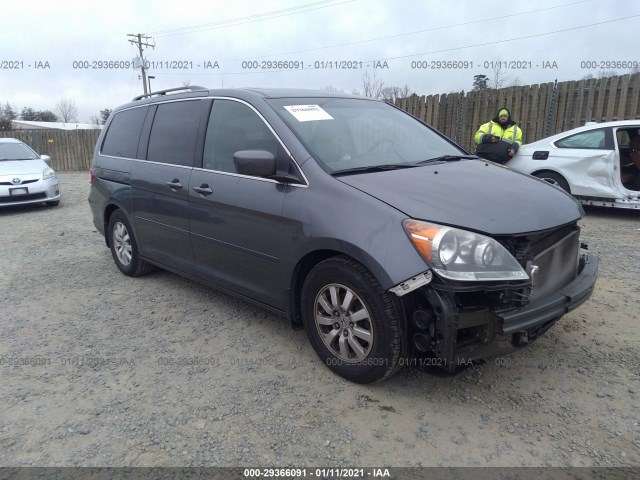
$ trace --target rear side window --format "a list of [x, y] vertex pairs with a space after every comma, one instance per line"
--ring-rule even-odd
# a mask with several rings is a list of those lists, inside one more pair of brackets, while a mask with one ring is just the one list
[[105, 136], [101, 151], [102, 155], [106, 155], [127, 158], [136, 158], [137, 151], [140, 135], [148, 108], [144, 107], [131, 109], [116, 113]]
[[555, 142], [556, 146], [560, 148], [593, 149], [606, 149], [606, 144], [605, 129], [598, 129], [590, 131], [579, 133], [562, 139]]
[[160, 104], [157, 109], [150, 135], [147, 157], [149, 161], [187, 166], [193, 166], [200, 115], [201, 100]]

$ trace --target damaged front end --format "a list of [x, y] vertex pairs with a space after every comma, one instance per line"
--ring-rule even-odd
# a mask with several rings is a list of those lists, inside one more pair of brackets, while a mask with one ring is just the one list
[[[431, 270], [391, 289], [402, 301], [413, 358], [430, 360], [425, 364], [441, 367], [451, 372], [479, 360], [508, 353], [526, 345], [548, 330], [560, 317], [582, 304], [589, 298], [594, 289], [598, 268], [598, 257], [579, 251], [587, 247], [579, 242], [579, 226], [573, 224], [549, 231], [521, 235], [494, 237], [493, 260], [486, 256], [483, 263], [480, 253], [486, 253], [486, 237], [458, 235], [458, 241], [446, 240], [444, 258], [437, 258], [443, 245], [442, 231], [428, 233], [424, 227], [418, 234], [422, 249], [421, 253], [428, 251]], [[505, 256], [506, 252], [518, 264], [519, 272]], [[470, 269], [477, 279], [471, 280]], [[442, 259], [450, 262], [448, 266], [443, 264]], [[463, 265], [466, 257], [469, 265]], [[497, 261], [497, 266], [488, 260]]]

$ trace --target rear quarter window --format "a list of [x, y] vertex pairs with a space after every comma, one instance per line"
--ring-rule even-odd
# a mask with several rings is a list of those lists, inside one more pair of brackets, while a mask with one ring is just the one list
[[111, 156], [126, 158], [136, 158], [137, 150], [141, 132], [148, 108], [149, 107], [142, 107], [122, 111], [115, 114], [110, 124], [105, 136], [102, 147], [101, 154]]

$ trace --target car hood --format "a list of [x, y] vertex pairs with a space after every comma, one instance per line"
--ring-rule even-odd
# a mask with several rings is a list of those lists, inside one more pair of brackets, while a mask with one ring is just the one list
[[403, 212], [410, 217], [485, 233], [492, 235], [502, 235], [524, 233], [544, 230], [574, 222], [582, 216], [583, 210], [575, 200], [563, 191], [542, 181], [495, 164], [478, 160], [464, 160], [455, 162], [427, 165], [420, 167], [351, 175], [337, 177], [340, 181], [371, 195]]
[[6, 160], [0, 161], [0, 176], [12, 175], [41, 174], [47, 165], [42, 159], [34, 159], [32, 160], [26, 160], [8, 161]]

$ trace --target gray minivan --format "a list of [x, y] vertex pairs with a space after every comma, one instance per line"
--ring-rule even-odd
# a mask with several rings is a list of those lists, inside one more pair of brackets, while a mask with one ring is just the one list
[[406, 364], [438, 366], [452, 372], [460, 366], [520, 348], [544, 333], [563, 315], [585, 302], [594, 290], [599, 259], [582, 251], [577, 221], [584, 215], [580, 205], [560, 188], [475, 157], [416, 118], [384, 102], [348, 95], [299, 90], [208, 89], [189, 87], [145, 94], [114, 110], [99, 138], [93, 160], [89, 200], [96, 228], [103, 234], [116, 264], [125, 275], [137, 276], [159, 267], [212, 286], [286, 316], [294, 327], [305, 328], [313, 348], [330, 369], [353, 382], [368, 383], [386, 379]]

